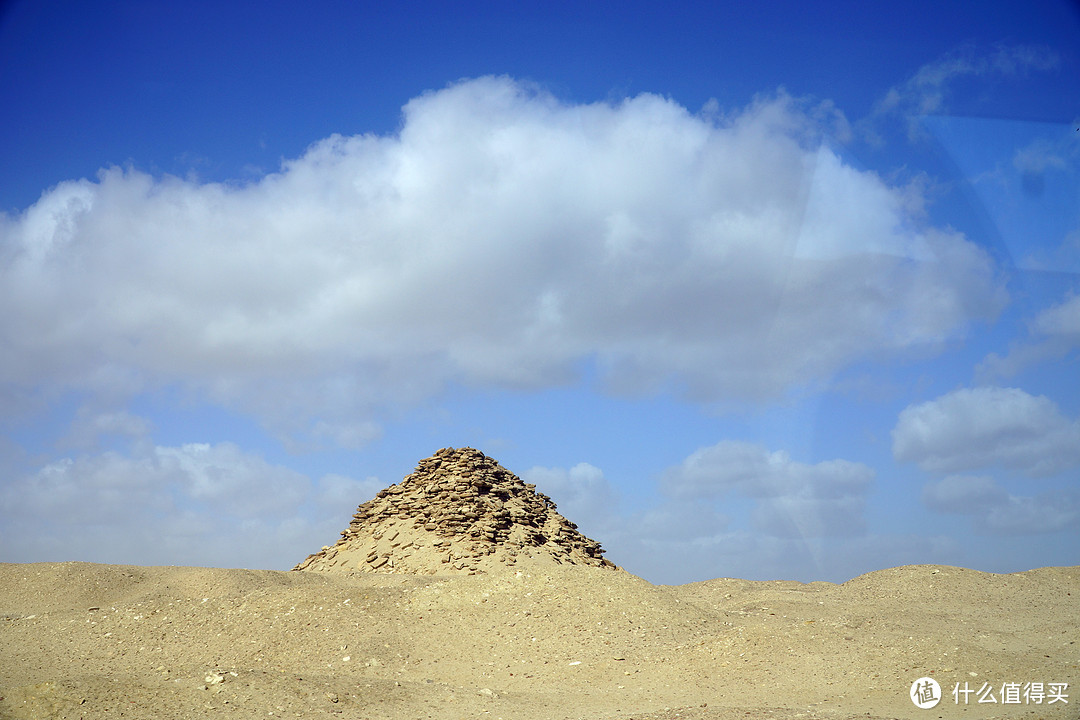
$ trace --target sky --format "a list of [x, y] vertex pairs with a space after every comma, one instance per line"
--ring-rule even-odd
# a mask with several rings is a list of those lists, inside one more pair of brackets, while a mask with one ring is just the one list
[[676, 3], [74, 2], [17, 0], [0, 5], [0, 562], [62, 561], [287, 569], [337, 538], [356, 508], [442, 447], [477, 447], [544, 492], [622, 567], [656, 584], [722, 578], [840, 581], [896, 565], [937, 563], [999, 573], [1080, 563], [1080, 6], [1065, 0], [936, 3]]

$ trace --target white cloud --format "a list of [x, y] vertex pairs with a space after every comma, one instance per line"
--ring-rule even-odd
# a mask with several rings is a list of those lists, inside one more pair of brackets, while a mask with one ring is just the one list
[[156, 564], [198, 564], [286, 569], [320, 546], [334, 541], [358, 503], [371, 498], [380, 485], [373, 479], [359, 482], [337, 475], [326, 476], [316, 483], [296, 471], [270, 463], [229, 443], [150, 447], [127, 455], [114, 452], [61, 459], [0, 488], [0, 518], [7, 560], [75, 559], [115, 563]]
[[820, 498], [837, 498], [865, 491], [874, 477], [874, 470], [864, 465], [843, 460], [833, 460], [810, 465], [794, 461], [786, 451], [770, 452], [760, 445], [737, 441], [723, 441], [695, 451], [680, 465], [670, 469], [664, 477], [664, 488], [676, 497], [712, 497], [734, 492], [753, 498], [770, 498], [798, 495]]
[[1056, 336], [1067, 338], [1074, 344], [1080, 344], [1080, 295], [1070, 293], [1062, 302], [1039, 313], [1033, 321], [1032, 326], [1033, 331], [1041, 335]]
[[988, 354], [976, 369], [976, 377], [982, 381], [991, 381], [1011, 377], [1030, 367], [1046, 361], [1061, 358], [1080, 346], [1080, 296], [1070, 292], [1061, 302], [1043, 310], [1029, 323], [1030, 340], [1011, 344], [1009, 352], [1003, 357], [993, 353]]
[[959, 234], [921, 226], [911, 188], [893, 188], [876, 175], [849, 167], [822, 139], [835, 114], [780, 95], [722, 117], [696, 116], [670, 100], [647, 94], [613, 104], [571, 105], [507, 78], [481, 78], [422, 95], [406, 104], [397, 136], [330, 136], [272, 174], [248, 185], [212, 184], [110, 168], [93, 180], [62, 182], [21, 215], [0, 217], [0, 303], [17, 310], [0, 316], [0, 385], [131, 394], [149, 386], [175, 384], [257, 417], [282, 434], [358, 447], [378, 435], [373, 413], [425, 400], [453, 381], [482, 386], [544, 387], [571, 381], [583, 361], [596, 360], [611, 390], [633, 392], [676, 386], [694, 400], [775, 397], [794, 385], [817, 382], [856, 360], [939, 343], [998, 313], [1006, 298], [989, 256]]
[[1007, 504], [994, 508], [981, 522], [987, 531], [1005, 534], [1034, 534], [1049, 533], [1067, 529], [1080, 529], [1080, 492], [1064, 490], [1055, 492], [1049, 492], [1034, 496], [1009, 496]]
[[923, 488], [922, 501], [930, 509], [944, 513], [969, 515], [973, 517], [976, 528], [983, 532], [998, 534], [1035, 534], [1055, 532], [1071, 527], [1080, 527], [1080, 494], [1074, 490], [1053, 491], [1034, 496], [1012, 496], [991, 478], [980, 476], [947, 476], [939, 481], [930, 483]]
[[771, 452], [758, 445], [734, 441], [724, 441], [696, 451], [681, 464], [668, 470], [663, 479], [663, 490], [675, 498], [704, 500], [733, 494], [756, 500], [751, 517], [754, 527], [763, 532], [780, 537], [819, 537], [843, 534], [860, 534], [864, 529], [865, 496], [874, 478], [874, 470], [861, 464], [843, 460], [833, 460], [810, 465], [794, 461], [783, 451]]
[[1033, 396], [1017, 388], [982, 387], [954, 391], [931, 401], [907, 407], [901, 412], [892, 434], [894, 458], [903, 462], [915, 462], [924, 470], [945, 473], [962, 472], [1000, 466], [1034, 477], [1051, 475], [1080, 464], [1080, 422], [1066, 418], [1052, 401], [1044, 396]]
[[306, 494], [308, 481], [306, 477], [285, 467], [270, 465], [259, 458], [246, 453], [231, 443], [208, 444], [192, 443], [177, 447], [155, 447], [153, 459], [160, 478], [166, 481], [175, 478], [182, 492], [189, 498], [233, 515], [254, 517], [279, 514], [294, 508]]

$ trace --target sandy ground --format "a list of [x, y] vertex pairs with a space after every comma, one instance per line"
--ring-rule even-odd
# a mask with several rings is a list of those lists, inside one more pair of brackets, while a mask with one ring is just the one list
[[[0, 718], [470, 718], [541, 719], [580, 718], [742, 720], [749, 718], [1080, 718], [1080, 567], [1047, 568], [1003, 576], [944, 566], [909, 566], [870, 573], [843, 584], [717, 580], [680, 586], [656, 586], [622, 571], [527, 562], [499, 574], [448, 577], [290, 572], [60, 563], [0, 565]], [[938, 680], [944, 697], [935, 709], [919, 709], [908, 696], [911, 683], [924, 675]], [[1010, 702], [1006, 683], [1041, 683], [1045, 692]], [[1067, 683], [1066, 700], [1051, 704], [1050, 683]], [[952, 697], [957, 684], [971, 690], [967, 706]], [[996, 703], [978, 702], [983, 685], [991, 686]]]

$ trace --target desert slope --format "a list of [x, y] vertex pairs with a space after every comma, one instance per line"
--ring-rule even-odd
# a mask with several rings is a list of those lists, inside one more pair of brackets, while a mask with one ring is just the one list
[[[56, 563], [0, 565], [0, 716], [18, 718], [342, 717], [347, 718], [651, 718], [1080, 717], [1080, 567], [1040, 569], [1006, 576], [942, 566], [909, 566], [871, 573], [842, 584], [716, 580], [676, 587], [656, 586], [622, 571], [523, 560], [503, 573], [445, 576], [316, 573]], [[977, 689], [986, 681], [998, 689], [1003, 682], [1068, 682], [1069, 704], [976, 704], [957, 706], [950, 694], [956, 681]], [[939, 679], [946, 697], [936, 709], [920, 711], [907, 697], [910, 683], [925, 674]]]

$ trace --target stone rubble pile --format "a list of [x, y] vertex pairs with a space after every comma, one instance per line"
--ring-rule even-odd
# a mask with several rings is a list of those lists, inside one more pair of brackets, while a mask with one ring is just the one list
[[415, 471], [397, 484], [380, 491], [374, 499], [359, 506], [352, 522], [334, 546], [326, 547], [295, 566], [294, 570], [333, 572], [348, 571], [417, 574], [475, 574], [514, 564], [521, 555], [562, 564], [577, 564], [615, 568], [604, 556], [600, 544], [579, 533], [576, 525], [557, 512], [555, 502], [481, 452], [471, 448], [445, 448], [419, 463]]

